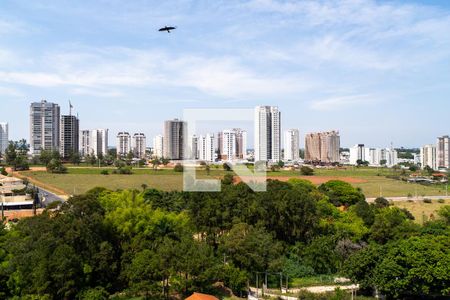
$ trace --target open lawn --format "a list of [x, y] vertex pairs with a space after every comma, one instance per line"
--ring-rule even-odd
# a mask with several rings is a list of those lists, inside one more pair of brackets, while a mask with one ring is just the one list
[[423, 201], [394, 201], [394, 205], [401, 208], [405, 208], [412, 213], [415, 218], [415, 222], [421, 224], [425, 222], [439, 217], [435, 212], [445, 205], [450, 205], [450, 199], [446, 199], [441, 201], [442, 203], [438, 202], [438, 200], [432, 200], [430, 204]]
[[[150, 168], [135, 168], [132, 175], [123, 175], [111, 174], [114, 168], [78, 167], [70, 167], [67, 174], [50, 174], [44, 171], [25, 171], [19, 173], [29, 177], [31, 181], [35, 180], [39, 184], [43, 184], [48, 188], [58, 191], [63, 191], [68, 194], [78, 194], [83, 193], [92, 188], [99, 186], [114, 190], [130, 188], [141, 189], [142, 184], [155, 188], [168, 191], [182, 189], [183, 174], [172, 169], [161, 169], [156, 171]], [[350, 167], [345, 169], [316, 169], [314, 176], [301, 176], [299, 171], [291, 171], [285, 170], [267, 173], [267, 177], [284, 181], [290, 178], [295, 177], [309, 180], [315, 184], [320, 184], [329, 180], [337, 179], [346, 181], [357, 187], [361, 188], [366, 197], [376, 197], [381, 195], [387, 197], [405, 197], [409, 195], [415, 195], [438, 196], [446, 194], [444, 185], [432, 185], [428, 186], [386, 178], [385, 175], [395, 175], [391, 169], [381, 168], [354, 168]], [[197, 170], [197, 177], [202, 178], [220, 178], [229, 172], [212, 167], [208, 175], [204, 169]], [[109, 175], [99, 174], [103, 170], [108, 170]]]

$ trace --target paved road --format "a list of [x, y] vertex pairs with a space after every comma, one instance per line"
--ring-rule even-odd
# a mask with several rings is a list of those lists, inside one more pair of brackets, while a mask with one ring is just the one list
[[60, 201], [62, 202], [66, 200], [60, 196], [53, 193], [40, 187], [37, 187], [39, 191], [39, 199], [40, 197], [42, 207], [45, 207], [52, 203], [56, 201]]

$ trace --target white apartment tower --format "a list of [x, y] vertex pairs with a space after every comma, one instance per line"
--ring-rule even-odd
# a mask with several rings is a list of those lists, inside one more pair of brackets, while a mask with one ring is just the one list
[[146, 148], [146, 137], [144, 133], [135, 133], [133, 136], [133, 144], [132, 146], [135, 159], [136, 158], [143, 159], [145, 158]]
[[158, 135], [153, 138], [153, 156], [157, 158], [162, 158], [163, 156], [163, 137], [162, 135]]
[[427, 166], [435, 170], [437, 169], [437, 159], [436, 146], [432, 144], [427, 144], [429, 145], [424, 145], [420, 150], [420, 158], [421, 168], [423, 169]]
[[117, 136], [117, 140], [116, 144], [117, 148], [117, 157], [125, 157], [131, 150], [131, 137], [129, 133], [127, 132], [119, 132]]
[[59, 151], [60, 135], [60, 108], [58, 104], [53, 103], [43, 100], [40, 102], [35, 102], [30, 104], [30, 149], [32, 154], [39, 154], [41, 150], [48, 150], [52, 151], [54, 150]]
[[6, 150], [8, 146], [9, 138], [8, 133], [9, 135], [8, 123], [0, 123], [0, 154], [4, 155], [5, 151]]
[[352, 165], [357, 165], [358, 161], [368, 161], [370, 165], [370, 163], [368, 157], [370, 153], [369, 149], [367, 149], [368, 154], [367, 152], [366, 154], [366, 149], [364, 146], [364, 144], [357, 144], [349, 149], [350, 154], [349, 159], [349, 163]]
[[299, 130], [297, 129], [290, 129], [284, 132], [284, 159], [288, 161], [295, 161], [299, 160]]
[[438, 137], [437, 142], [436, 150], [437, 160], [437, 167], [440, 168], [450, 168], [450, 138], [447, 134], [446, 136]]
[[211, 162], [215, 161], [214, 160], [215, 150], [215, 145], [214, 143], [215, 139], [213, 134], [206, 134], [205, 136], [201, 135], [198, 138], [198, 159], [202, 161]]
[[83, 158], [88, 155], [94, 155], [97, 157], [100, 155], [106, 155], [108, 151], [108, 135], [109, 129], [95, 129], [93, 130], [80, 130], [80, 139], [79, 144], [80, 150], [80, 154]]
[[281, 114], [277, 106], [257, 106], [255, 109], [255, 136], [254, 141], [255, 161], [269, 161], [276, 162], [280, 160], [280, 152], [281, 136], [280, 132], [281, 128]]

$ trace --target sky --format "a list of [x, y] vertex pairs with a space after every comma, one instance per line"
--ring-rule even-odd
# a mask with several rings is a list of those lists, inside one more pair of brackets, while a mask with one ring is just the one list
[[[326, 130], [339, 130], [343, 147], [361, 143], [374, 147], [396, 146], [415, 147], [435, 142], [436, 137], [450, 133], [450, 1], [382, 1], [360, 0], [296, 1], [257, 0], [241, 1], [87, 1], [1, 0], [0, 5], [0, 122], [9, 122], [10, 139], [29, 138], [29, 103], [43, 99], [60, 104], [62, 113], [68, 114], [70, 100], [79, 116], [81, 129], [110, 128], [110, 144], [115, 144], [115, 136], [118, 131], [145, 132], [150, 147], [153, 136], [162, 133], [163, 120], [182, 117], [185, 108], [252, 108], [257, 105], [276, 105], [282, 113], [282, 129], [299, 128], [302, 139], [305, 133]], [[157, 31], [166, 24], [178, 27], [171, 34]]]

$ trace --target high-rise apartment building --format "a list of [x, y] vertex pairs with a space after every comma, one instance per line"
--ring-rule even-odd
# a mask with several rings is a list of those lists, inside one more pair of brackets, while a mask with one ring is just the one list
[[290, 129], [286, 131], [285, 130], [284, 139], [284, 159], [290, 161], [295, 161], [299, 160], [299, 130], [297, 129]]
[[270, 161], [275, 162], [280, 160], [281, 128], [281, 114], [277, 106], [257, 106], [255, 109], [255, 128], [254, 149], [255, 153], [254, 157], [255, 161]]
[[227, 161], [231, 161], [235, 159], [236, 157], [236, 132], [230, 129], [231, 130], [224, 130], [220, 132], [219, 133], [219, 140], [218, 138], [219, 144], [218, 146], [219, 150], [219, 159], [222, 160]]
[[0, 154], [4, 154], [6, 149], [7, 149], [9, 141], [9, 132], [8, 123], [0, 123]]
[[195, 160], [198, 159], [199, 159], [199, 137], [195, 135], [194, 134], [191, 138], [191, 139], [190, 158]]
[[136, 158], [143, 159], [145, 158], [146, 148], [146, 137], [144, 133], [135, 133], [133, 136], [133, 144], [132, 146], [135, 159]]
[[437, 142], [436, 148], [437, 160], [437, 167], [440, 168], [450, 168], [450, 138], [447, 134], [446, 136], [438, 137]]
[[60, 123], [60, 147], [59, 151], [62, 158], [67, 159], [74, 153], [79, 153], [79, 120], [76, 116], [68, 115], [62, 115]]
[[215, 157], [215, 139], [213, 134], [208, 134], [204, 135], [200, 135], [198, 138], [198, 159], [202, 161], [211, 162], [213, 162]]
[[108, 135], [109, 129], [95, 129], [93, 130], [80, 130], [80, 140], [79, 144], [80, 150], [80, 155], [83, 157], [87, 155], [94, 155], [97, 157], [100, 155], [106, 155], [108, 152]]
[[163, 145], [164, 157], [169, 159], [176, 160], [181, 160], [187, 158], [185, 154], [186, 150], [187, 142], [187, 123], [177, 119], [165, 121], [164, 126], [164, 132]]
[[357, 165], [358, 161], [362, 161], [361, 162], [365, 161], [369, 161], [367, 158], [367, 157], [369, 153], [366, 154], [366, 149], [364, 146], [364, 144], [357, 144], [349, 149], [350, 154], [349, 159], [349, 163], [352, 165]]
[[53, 103], [43, 100], [40, 102], [35, 102], [30, 104], [30, 149], [32, 154], [39, 154], [41, 150], [59, 151], [60, 135], [60, 108], [58, 104]]
[[117, 157], [126, 157], [131, 150], [131, 135], [127, 132], [119, 132], [117, 135], [116, 145], [117, 149]]
[[247, 157], [247, 131], [243, 130], [239, 128], [234, 128], [233, 131], [235, 132], [236, 144], [236, 149], [235, 158], [238, 159], [246, 159]]
[[424, 145], [420, 150], [420, 158], [421, 168], [423, 169], [427, 166], [435, 170], [437, 169], [437, 159], [436, 146], [432, 144], [427, 144], [429, 145]]
[[314, 161], [326, 163], [330, 163], [339, 162], [340, 160], [339, 149], [340, 151], [340, 137], [338, 131], [330, 131], [328, 132], [310, 133], [306, 135], [305, 140], [305, 161]]
[[162, 158], [163, 156], [163, 137], [162, 135], [158, 135], [153, 138], [153, 156], [157, 158]]

